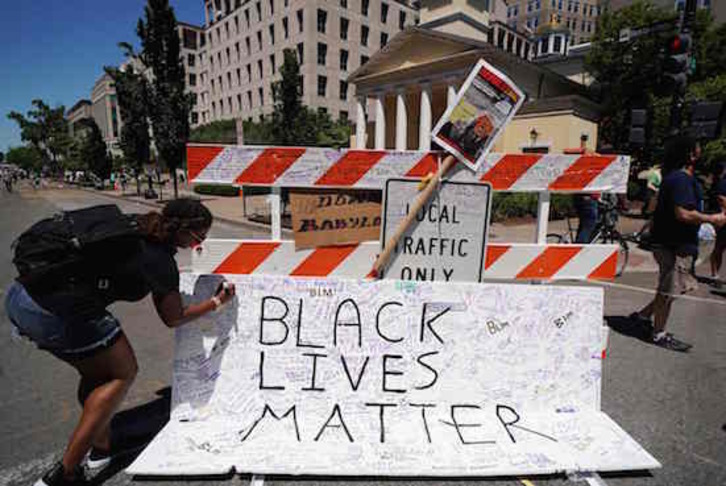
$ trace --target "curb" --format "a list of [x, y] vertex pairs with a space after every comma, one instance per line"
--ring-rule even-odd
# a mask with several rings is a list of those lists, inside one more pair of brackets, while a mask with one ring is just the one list
[[[135, 197], [131, 199], [119, 195], [106, 193], [93, 189], [81, 188], [72, 188], [78, 190], [79, 190], [103, 197], [131, 202], [158, 209], [161, 205], [157, 202], [151, 202], [144, 200], [140, 200]], [[271, 229], [270, 226], [262, 223], [247, 221], [241, 221], [217, 215], [213, 213], [214, 220], [227, 224], [257, 230], [264, 230], [270, 233]], [[288, 236], [292, 236], [292, 231], [288, 229], [282, 228], [282, 234]]]

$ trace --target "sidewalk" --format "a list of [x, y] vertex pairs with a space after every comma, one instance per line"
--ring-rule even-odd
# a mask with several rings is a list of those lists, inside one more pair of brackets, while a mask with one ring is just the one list
[[[245, 218], [243, 210], [243, 201], [241, 197], [224, 197], [209, 195], [202, 195], [194, 193], [189, 187], [180, 186], [178, 192], [180, 197], [189, 197], [201, 200], [204, 204], [213, 214], [215, 221], [220, 221], [227, 224], [238, 225], [257, 230], [269, 230], [269, 226]], [[136, 196], [135, 187], [127, 186], [127, 191], [115, 190], [107, 190], [101, 191], [90, 188], [82, 188], [74, 186], [66, 186], [70, 189], [82, 190], [102, 196], [136, 202], [158, 210], [173, 197], [173, 190], [163, 191], [164, 200], [152, 199], [146, 199], [142, 196]], [[283, 236], [292, 238], [292, 233], [288, 230], [283, 229]]]

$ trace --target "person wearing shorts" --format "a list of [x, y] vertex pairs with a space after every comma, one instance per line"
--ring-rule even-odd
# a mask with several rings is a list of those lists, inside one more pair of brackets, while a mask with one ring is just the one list
[[16, 280], [6, 292], [5, 309], [16, 332], [35, 343], [40, 348], [74, 367], [80, 375], [77, 396], [82, 408], [81, 416], [60, 461], [34, 484], [41, 486], [87, 484], [81, 464], [85, 459], [87, 468], [100, 468], [109, 463], [113, 457], [126, 451], [118, 449], [112, 440], [110, 422], [136, 376], [138, 367], [134, 352], [118, 320], [105, 308], [117, 301], [139, 301], [151, 293], [158, 314], [165, 325], [171, 328], [182, 325], [215, 309], [234, 297], [234, 286], [230, 285], [208, 300], [184, 307], [179, 290], [179, 272], [174, 256], [176, 249], [193, 247], [204, 240], [212, 223], [212, 214], [198, 200], [178, 199], [167, 203], [162, 212], [152, 212], [136, 216], [141, 239], [137, 251], [123, 258], [117, 258], [104, 269], [109, 275], [104, 284], [96, 277], [90, 285], [78, 271], [55, 281], [24, 285]]
[[676, 136], [669, 140], [665, 152], [666, 161], [665, 168], [668, 172], [664, 176], [658, 196], [658, 201], [653, 217], [652, 238], [654, 245], [654, 255], [659, 268], [658, 280], [655, 298], [641, 310], [632, 314], [631, 319], [652, 326], [651, 339], [654, 344], [672, 350], [684, 352], [689, 350], [692, 346], [678, 339], [665, 331], [672, 304], [675, 297], [691, 292], [697, 288], [696, 278], [692, 273], [693, 262], [698, 253], [698, 230], [701, 223], [710, 223], [717, 227], [722, 227], [726, 222], [726, 213], [705, 214], [700, 211], [702, 204], [702, 192], [694, 175], [694, 169], [701, 151], [691, 136]]

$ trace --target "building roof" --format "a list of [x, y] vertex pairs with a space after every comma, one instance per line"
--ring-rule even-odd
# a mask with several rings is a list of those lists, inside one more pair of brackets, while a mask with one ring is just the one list
[[[372, 56], [369, 61], [349, 75], [348, 81], [357, 84], [374, 83], [376, 78], [381, 77], [395, 78], [400, 77], [402, 81], [431, 64], [453, 65], [455, 57], [475, 60], [482, 58], [507, 74], [532, 98], [573, 94], [588, 95], [582, 86], [542, 66], [509, 53], [489, 43], [443, 32], [419, 27], [410, 27], [395, 35], [388, 44]], [[396, 59], [405, 48], [423, 51], [420, 46], [434, 47], [434, 43], [445, 44], [450, 52], [432, 61], [423, 60], [419, 65], [412, 59]], [[467, 66], [472, 66], [474, 62], [469, 62]]]
[[580, 95], [568, 95], [564, 96], [545, 98], [532, 100], [524, 104], [517, 113], [518, 116], [558, 112], [574, 112], [578, 117], [595, 122], [599, 120], [601, 112], [601, 106], [594, 102]]
[[199, 31], [203, 31], [204, 27], [202, 26], [180, 21], [177, 21], [177, 25], [180, 26], [191, 28]]
[[75, 103], [71, 108], [67, 110], [67, 114], [70, 114], [76, 111], [85, 105], [87, 106], [91, 106], [92, 104], [90, 100], [88, 99], [81, 99]]

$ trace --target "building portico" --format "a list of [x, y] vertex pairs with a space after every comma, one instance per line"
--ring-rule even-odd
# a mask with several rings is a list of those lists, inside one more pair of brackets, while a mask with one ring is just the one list
[[[569, 134], [548, 132], [546, 119], [553, 114], [544, 111], [556, 106], [560, 115], [579, 117], [582, 110], [569, 109], [584, 103], [591, 108], [595, 105], [582, 96], [581, 87], [566, 78], [484, 42], [422, 28], [409, 28], [399, 34], [364, 66], [353, 72], [348, 80], [355, 85], [357, 98], [355, 119], [356, 123], [354, 147], [362, 149], [431, 150], [431, 130], [453, 100], [473, 65], [482, 58], [505, 73], [527, 94], [529, 103], [541, 101], [530, 106], [522, 123], [529, 125], [552, 150], [570, 147]], [[507, 137], [506, 133], [495, 145], [494, 151], [519, 152], [532, 141], [529, 134]], [[589, 110], [589, 116], [569, 126], [586, 134], [593, 149], [597, 141], [596, 110]], [[569, 103], [541, 103], [545, 100], [568, 99]]]

